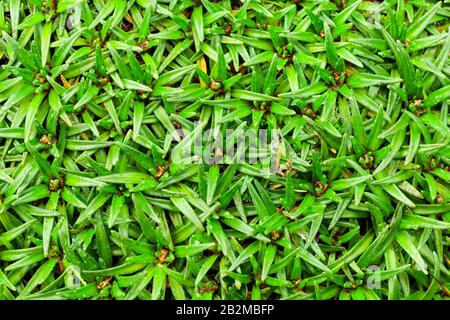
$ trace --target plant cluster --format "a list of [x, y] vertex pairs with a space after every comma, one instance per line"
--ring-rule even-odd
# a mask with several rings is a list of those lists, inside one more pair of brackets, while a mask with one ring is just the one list
[[[450, 8], [447, 1], [419, 0], [356, 1], [348, 0], [2, 0], [0, 10], [0, 299], [448, 299], [450, 292], [450, 133], [448, 104], [450, 96]], [[238, 140], [247, 129], [279, 133], [280, 141], [275, 147], [275, 171], [266, 171], [267, 163], [180, 161], [175, 150], [209, 129], [202, 145], [206, 151], [222, 157], [222, 149], [213, 147], [218, 134], [233, 129], [228, 141]]]

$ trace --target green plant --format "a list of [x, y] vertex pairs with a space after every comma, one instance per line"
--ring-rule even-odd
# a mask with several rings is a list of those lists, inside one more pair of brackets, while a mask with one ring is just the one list
[[[0, 220], [0, 299], [449, 299], [450, 198], [449, 55], [450, 50], [449, 7], [445, 1], [373, 1], [145, 0], [5, 0], [0, 2]], [[266, 145], [263, 140], [260, 131], [272, 138]]]

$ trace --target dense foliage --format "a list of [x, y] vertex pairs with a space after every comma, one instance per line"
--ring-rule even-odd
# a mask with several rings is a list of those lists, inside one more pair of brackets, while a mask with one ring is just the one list
[[[442, 299], [450, 296], [450, 156], [449, 97], [450, 8], [446, 1], [400, 0], [376, 1], [192, 0], [1, 0], [0, 11], [0, 299]], [[257, 139], [256, 147], [244, 144], [244, 154], [269, 153], [270, 157], [252, 161], [225, 152], [220, 140], [236, 145], [249, 132], [263, 129], [275, 139], [266, 145]], [[201, 135], [200, 156], [182, 159], [179, 151], [193, 142]]]

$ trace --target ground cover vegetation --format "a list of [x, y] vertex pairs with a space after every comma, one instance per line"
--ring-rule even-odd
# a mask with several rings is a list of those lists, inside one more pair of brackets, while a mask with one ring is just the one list
[[[397, 0], [380, 1], [186, 0], [2, 0], [0, 10], [0, 299], [448, 299], [450, 292], [450, 159], [449, 96], [450, 8], [447, 1]], [[263, 144], [258, 135], [255, 146], [238, 140], [252, 132], [265, 132], [273, 139]], [[237, 148], [243, 146], [243, 156], [223, 150], [222, 140]], [[181, 155], [186, 146], [189, 152], [197, 148], [189, 158]], [[203, 140], [191, 148], [200, 135]]]

